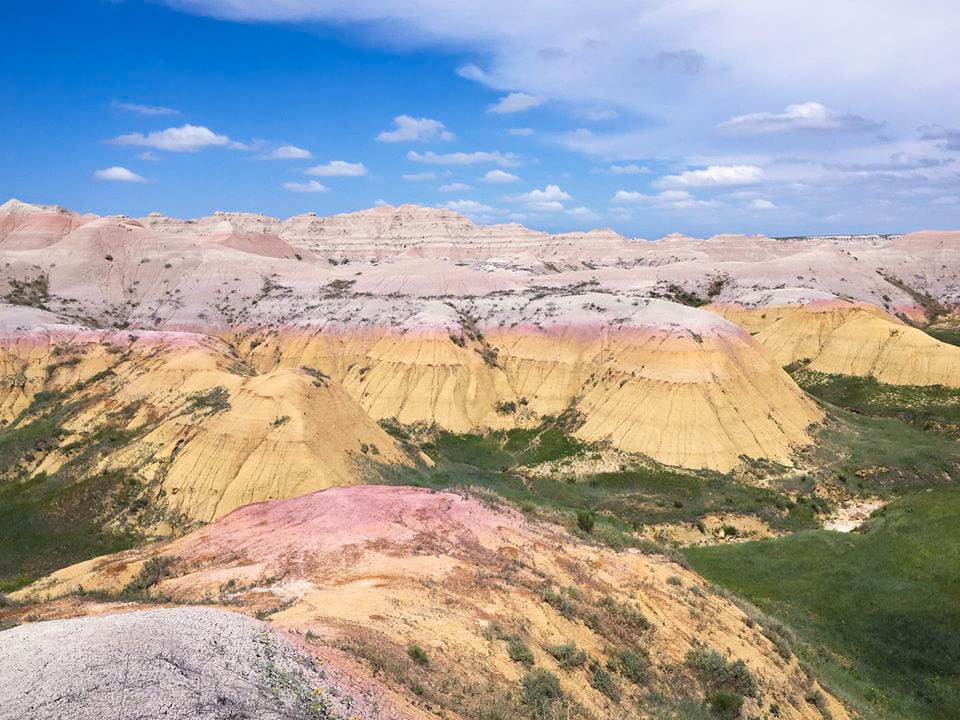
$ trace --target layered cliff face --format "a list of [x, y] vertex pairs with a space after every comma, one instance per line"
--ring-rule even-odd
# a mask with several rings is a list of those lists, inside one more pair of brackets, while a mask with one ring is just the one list
[[[728, 600], [706, 591], [697, 575], [661, 557], [630, 550], [617, 552], [580, 541], [556, 527], [459, 495], [409, 488], [353, 487], [246, 507], [184, 538], [65, 569], [17, 594], [17, 598], [47, 600], [31, 610], [40, 617], [97, 610], [56, 599], [78, 587], [108, 594], [144, 577], [144, 566], [161, 567], [146, 591], [180, 603], [209, 602], [268, 618], [274, 628], [307, 634], [306, 650], [326, 660], [325, 667], [354, 680], [346, 687], [369, 684], [372, 669], [381, 693], [397, 697], [413, 710], [430, 709], [458, 718], [499, 712], [501, 717], [536, 716], [538, 702], [566, 717], [625, 717], [639, 707], [651, 710], [651, 689], [665, 706], [698, 701], [716, 691], [723, 678], [699, 679], [699, 659], [715, 650], [722, 664], [744, 663], [727, 691], [741, 698], [747, 715], [777, 704], [781, 718], [820, 718], [820, 711], [804, 698], [818, 691], [835, 719], [847, 717], [845, 710], [806, 676], [789, 650], [777, 649], [758, 624]], [[544, 699], [529, 690], [532, 665], [535, 677], [551, 676], [557, 688]]]
[[[165, 502], [191, 517], [209, 519], [245, 502], [355, 481], [354, 455], [392, 465], [403, 458], [375, 423], [432, 424], [457, 434], [529, 426], [548, 416], [571, 415], [576, 436], [671, 465], [727, 471], [749, 457], [789, 464], [794, 450], [809, 443], [822, 414], [779, 367], [808, 357], [823, 371], [871, 374], [886, 382], [953, 383], [953, 351], [876, 309], [876, 301], [920, 316], [952, 301], [953, 235], [921, 236], [911, 275], [902, 272], [906, 238], [807, 239], [780, 241], [759, 237], [719, 236], [706, 240], [672, 237], [653, 242], [629, 240], [608, 232], [548, 236], [513, 225], [480, 227], [449, 211], [389, 206], [325, 219], [302, 215], [285, 221], [252, 214], [222, 213], [197, 220], [81, 216], [62, 209], [10, 202], [0, 214], [0, 288], [6, 287], [0, 411], [9, 422], [30, 406], [39, 392], [62, 392], [110, 369], [117, 399], [127, 393], [169, 420], [137, 440], [174, 464], [163, 472]], [[729, 303], [750, 292], [783, 285], [787, 278], [852, 296], [854, 311], [820, 312], [813, 302], [767, 327], [767, 311]], [[175, 403], [221, 389], [230, 404], [194, 428]], [[113, 370], [107, 343], [152, 348], [148, 357]], [[710, 300], [732, 323], [689, 306]], [[340, 418], [346, 431], [336, 440], [328, 418]], [[78, 343], [101, 348], [58, 357]], [[133, 463], [133, 450], [124, 450], [116, 462]], [[158, 472], [142, 461], [150, 482]], [[311, 370], [329, 379], [318, 385]], [[219, 448], [212, 460], [204, 448]]]
[[256, 374], [223, 341], [190, 333], [105, 331], [60, 324], [43, 324], [0, 338], [0, 363], [5, 377], [17, 380], [4, 386], [1, 408], [7, 427], [24, 428], [37, 418], [55, 416], [56, 442], [22, 468], [29, 475], [55, 473], [90, 444], [108, 438], [90, 464], [89, 473], [112, 469], [130, 469], [150, 487], [151, 504], [163, 509], [165, 516], [207, 521], [248, 503], [272, 498], [294, 496], [327, 487], [358, 482], [366, 465], [409, 465], [410, 458], [335, 381], [313, 368], [287, 368]]
[[811, 370], [825, 373], [869, 377], [884, 383], [903, 385], [960, 387], [960, 348], [940, 341], [875, 306], [838, 298], [830, 294], [805, 290], [775, 290], [744, 296], [734, 302], [711, 305], [710, 309], [749, 331], [774, 361], [783, 366], [802, 361]]

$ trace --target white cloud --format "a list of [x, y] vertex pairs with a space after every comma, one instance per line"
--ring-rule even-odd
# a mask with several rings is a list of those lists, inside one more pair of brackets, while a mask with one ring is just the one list
[[457, 212], [468, 213], [490, 213], [495, 212], [495, 208], [474, 200], [464, 199], [446, 202], [443, 207]]
[[566, 210], [564, 202], [573, 199], [571, 195], [561, 189], [558, 185], [548, 184], [543, 190], [535, 189], [523, 194], [507, 197], [509, 201], [523, 204], [529, 210], [534, 212], [549, 213], [562, 212]]
[[153, 116], [174, 115], [181, 113], [177, 110], [163, 106], [156, 106], [134, 103], [114, 101], [112, 105], [113, 108], [146, 116]]
[[506, 167], [516, 166], [519, 162], [517, 156], [512, 153], [478, 151], [467, 153], [461, 152], [442, 154], [438, 154], [432, 151], [421, 153], [412, 150], [407, 153], [407, 158], [412, 161], [425, 164], [446, 165], [468, 165], [482, 163], [491, 163]]
[[507, 114], [521, 112], [540, 106], [545, 102], [544, 98], [521, 92], [511, 92], [486, 109], [488, 113], [501, 114]]
[[447, 202], [440, 207], [465, 215], [472, 221], [478, 223], [491, 223], [501, 221], [510, 215], [503, 210], [472, 199], [462, 199]]
[[95, 171], [94, 176], [100, 180], [133, 183], [146, 183], [146, 179], [124, 167], [116, 166], [105, 169]]
[[218, 134], [205, 127], [187, 124], [180, 127], [172, 128], [150, 133], [146, 136], [137, 132], [119, 136], [111, 142], [119, 145], [142, 146], [172, 152], [194, 152], [210, 146], [225, 146], [231, 143], [229, 136]]
[[362, 162], [352, 163], [340, 160], [334, 160], [327, 163], [308, 168], [305, 173], [309, 175], [328, 177], [359, 177], [367, 174], [367, 168]]
[[327, 192], [329, 188], [315, 180], [312, 180], [304, 183], [294, 182], [287, 182], [283, 183], [283, 187], [289, 191], [303, 193], [318, 193]]
[[393, 207], [390, 203], [382, 199], [378, 199], [373, 202], [374, 207]]
[[141, 160], [146, 161], [154, 162], [160, 159], [158, 155], [151, 151], [145, 151], [138, 154], [137, 158]]
[[617, 111], [609, 109], [595, 109], [591, 110], [588, 110], [582, 113], [583, 117], [588, 120], [596, 122], [601, 121], [607, 121], [616, 119], [620, 116]]
[[595, 169], [595, 172], [605, 173], [615, 175], [636, 175], [650, 173], [650, 168], [633, 164], [624, 164], [622, 165], [614, 164], [604, 168]]
[[818, 102], [805, 102], [786, 106], [783, 112], [776, 113], [768, 112], [758, 112], [734, 116], [718, 126], [723, 130], [745, 134], [766, 134], [790, 132], [802, 130], [860, 132], [877, 130], [878, 124], [856, 115], [837, 112]]
[[571, 216], [583, 220], [587, 220], [594, 221], [599, 219], [599, 215], [588, 207], [580, 206], [568, 210], [567, 213]]
[[535, 189], [527, 193], [517, 196], [518, 199], [525, 202], [562, 201], [572, 200], [571, 195], [564, 191], [558, 186], [554, 184], [548, 184], [543, 190]]
[[482, 179], [484, 182], [493, 183], [510, 183], [518, 181], [520, 178], [514, 174], [501, 170], [491, 170], [484, 175]]
[[307, 159], [312, 157], [312, 153], [305, 149], [290, 145], [282, 145], [261, 156], [262, 159], [275, 160], [284, 160]]
[[405, 174], [401, 175], [402, 179], [409, 181], [420, 181], [431, 180], [435, 178], [436, 174], [430, 171], [425, 172]]
[[511, 136], [521, 136], [521, 137], [534, 135], [535, 131], [531, 128], [512, 128], [508, 131]]
[[396, 129], [382, 132], [376, 136], [376, 141], [388, 143], [413, 142], [449, 141], [454, 139], [454, 134], [446, 130], [444, 123], [434, 119], [424, 118], [417, 118], [406, 115], [402, 115], [392, 118]]
[[458, 192], [467, 190], [471, 188], [471, 186], [467, 184], [460, 182], [455, 182], [440, 186], [438, 189], [441, 192]]
[[664, 176], [654, 183], [657, 187], [664, 188], [693, 187], [736, 186], [757, 184], [765, 178], [763, 169], [754, 165], [737, 165], [729, 166], [711, 165], [705, 169], [688, 171], [675, 175]]
[[491, 76], [475, 64], [468, 64], [457, 69], [457, 74], [466, 79], [471, 80], [485, 84], [489, 84], [492, 80]]
[[761, 198], [753, 200], [748, 206], [749, 209], [760, 210], [769, 210], [776, 209], [777, 205], [771, 201]]
[[663, 209], [689, 209], [705, 207], [717, 207], [719, 202], [698, 200], [688, 192], [681, 190], [666, 190], [654, 195], [631, 191], [619, 190], [611, 197], [611, 202], [617, 205], [643, 204], [651, 207]]

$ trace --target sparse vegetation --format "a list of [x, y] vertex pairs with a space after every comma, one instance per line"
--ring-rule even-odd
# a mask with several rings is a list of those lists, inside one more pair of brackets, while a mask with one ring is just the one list
[[204, 393], [198, 393], [190, 397], [187, 406], [188, 412], [200, 414], [209, 416], [229, 410], [231, 406], [229, 402], [229, 393], [225, 387], [217, 386]]
[[574, 641], [570, 641], [564, 644], [548, 647], [547, 652], [565, 669], [572, 669], [581, 666], [586, 662], [587, 656], [585, 652], [579, 649]]
[[407, 655], [418, 665], [425, 666], [429, 665], [429, 659], [427, 653], [420, 645], [414, 644], [407, 647]]
[[564, 699], [564, 695], [560, 686], [559, 679], [553, 674], [541, 668], [535, 668], [522, 677], [522, 693], [523, 701], [534, 718], [547, 718], [552, 707]]
[[148, 559], [141, 567], [138, 573], [123, 589], [123, 594], [130, 595], [143, 593], [171, 575], [170, 569], [174, 559], [167, 556], [156, 556]]
[[532, 652], [520, 636], [514, 634], [507, 637], [507, 648], [508, 656], [515, 662], [528, 666], [534, 665], [534, 657]]

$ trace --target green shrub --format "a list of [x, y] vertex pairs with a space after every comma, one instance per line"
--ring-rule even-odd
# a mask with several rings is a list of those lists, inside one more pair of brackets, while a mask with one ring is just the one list
[[595, 524], [595, 519], [594, 514], [588, 511], [580, 510], [577, 513], [577, 525], [580, 530], [588, 534], [593, 531]]
[[136, 577], [127, 583], [123, 590], [123, 594], [134, 594], [144, 592], [166, 578], [170, 576], [170, 567], [175, 559], [167, 556], [156, 556], [147, 560], [141, 567]]
[[720, 720], [735, 720], [740, 717], [743, 704], [743, 696], [735, 692], [720, 691], [708, 695], [707, 700], [710, 709], [713, 715]]
[[535, 717], [545, 717], [553, 704], [563, 699], [564, 695], [556, 675], [540, 668], [535, 668], [524, 675], [522, 679], [522, 696], [524, 704], [528, 706]]
[[635, 650], [628, 648], [622, 648], [614, 653], [610, 659], [610, 665], [625, 678], [636, 685], [646, 684], [651, 679], [651, 664], [648, 653], [644, 650]]
[[650, 622], [641, 611], [632, 604], [619, 601], [610, 596], [604, 596], [599, 603], [615, 619], [621, 629], [631, 633], [638, 634], [648, 630], [651, 626]]
[[561, 645], [553, 646], [547, 648], [547, 652], [565, 669], [570, 669], [582, 665], [586, 660], [586, 654], [583, 650], [578, 649], [574, 640]]
[[531, 667], [534, 663], [534, 656], [529, 648], [519, 636], [512, 635], [507, 638], [507, 652], [511, 660]]
[[758, 689], [756, 679], [742, 660], [737, 660], [730, 664], [723, 655], [715, 651], [702, 648], [697, 648], [689, 651], [686, 657], [686, 664], [695, 674], [707, 693], [734, 693], [744, 696], [754, 697]]
[[612, 674], [605, 669], [598, 663], [593, 663], [589, 678], [590, 685], [599, 692], [614, 701], [620, 700], [620, 690]]
[[543, 599], [555, 609], [563, 616], [571, 619], [574, 615], [575, 607], [573, 603], [569, 598], [562, 594], [553, 590], [545, 590], [542, 595]]
[[421, 666], [427, 666], [429, 663], [429, 659], [424, 649], [415, 643], [407, 648], [407, 654], [415, 663]]

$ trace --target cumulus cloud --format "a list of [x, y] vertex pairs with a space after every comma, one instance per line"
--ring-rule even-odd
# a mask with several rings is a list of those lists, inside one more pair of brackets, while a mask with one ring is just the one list
[[452, 192], [458, 192], [468, 190], [472, 187], [467, 184], [460, 182], [454, 182], [447, 184], [443, 185], [438, 188], [439, 191], [447, 193]]
[[160, 160], [159, 156], [155, 153], [151, 151], [145, 151], [138, 154], [137, 158], [141, 160], [146, 161], [154, 162]]
[[610, 200], [616, 205], [624, 205], [641, 204], [660, 209], [690, 209], [708, 207], [716, 207], [718, 202], [699, 200], [692, 196], [689, 192], [681, 190], [666, 190], [654, 195], [632, 191], [618, 190]]
[[309, 175], [328, 177], [357, 177], [367, 175], [367, 168], [362, 162], [352, 163], [341, 160], [334, 160], [327, 163], [314, 166], [307, 169], [305, 173]]
[[539, 106], [546, 102], [544, 98], [521, 92], [511, 92], [486, 109], [488, 113], [501, 114], [508, 114], [522, 112]]
[[498, 151], [489, 152], [485, 151], [465, 152], [438, 154], [432, 151], [421, 153], [412, 150], [407, 153], [407, 159], [417, 163], [451, 166], [491, 163], [506, 167], [512, 167], [519, 164], [519, 159], [512, 153], [502, 153]]
[[709, 187], [753, 185], [761, 182], [765, 176], [764, 172], [760, 167], [753, 165], [739, 165], [727, 166], [711, 165], [705, 169], [688, 171], [675, 175], [664, 176], [654, 183], [658, 188]]
[[296, 182], [287, 182], [283, 183], [283, 187], [287, 190], [300, 193], [319, 193], [326, 192], [330, 189], [316, 180], [312, 180], [304, 183]]
[[431, 180], [436, 177], [436, 173], [430, 171], [425, 172], [405, 174], [401, 175], [402, 179], [408, 181], [422, 181]]
[[720, 129], [730, 132], [745, 134], [768, 134], [801, 131], [821, 131], [864, 132], [877, 130], [881, 125], [857, 115], [837, 112], [818, 102], [805, 102], [787, 106], [783, 112], [757, 112], [735, 116], [720, 124]]
[[518, 181], [521, 178], [511, 173], [500, 170], [491, 170], [485, 174], [482, 178], [484, 182], [493, 183], [510, 183]]
[[97, 179], [109, 181], [132, 183], [144, 183], [148, 181], [145, 178], [135, 173], [124, 167], [117, 166], [95, 171], [94, 175]]
[[312, 158], [312, 153], [305, 149], [290, 145], [282, 145], [259, 157], [263, 159], [274, 160], [284, 160], [307, 159]]
[[[559, 3], [535, 0], [521, 8], [513, 0], [490, 0], [480, 11], [475, 3], [453, 3], [440, 0], [380, 0], [375, 3], [351, 3], [309, 0], [163, 0], [177, 9], [233, 20], [269, 22], [387, 24], [406, 46], [455, 46], [472, 48], [483, 61], [458, 68], [460, 76], [504, 92], [513, 91], [594, 107], [621, 107], [664, 118], [683, 108], [688, 119], [711, 124], [718, 98], [738, 107], [757, 107], [768, 98], [787, 92], [796, 97], [809, 97], [815, 92], [848, 99], [857, 107], [896, 108], [901, 117], [917, 117], [916, 125], [931, 121], [921, 114], [941, 104], [944, 119], [956, 114], [957, 102], [941, 103], [955, 88], [960, 45], [950, 41], [949, 29], [955, 27], [955, 5], [941, 0], [876, 0], [866, 14], [861, 4], [819, 0], [796, 3], [758, 3], [754, 0], [708, 0], [669, 3], [668, 11], [653, 11], [651, 3], [632, 0], [610, 0], [600, 3]], [[694, 83], [709, 72], [710, 82]]]
[[447, 202], [440, 207], [459, 213], [466, 216], [472, 221], [478, 223], [491, 223], [500, 221], [511, 216], [501, 208], [494, 207], [479, 201], [471, 199], [461, 199]]
[[607, 167], [594, 169], [594, 172], [605, 173], [615, 175], [633, 175], [646, 174], [651, 172], [650, 168], [634, 164], [612, 164]]
[[376, 141], [389, 143], [406, 142], [416, 142], [449, 141], [454, 139], [454, 134], [448, 131], [443, 123], [437, 120], [428, 118], [417, 118], [406, 115], [401, 115], [393, 118], [395, 129], [382, 132], [376, 136]]
[[566, 211], [565, 202], [573, 199], [571, 195], [561, 189], [558, 185], [549, 184], [543, 189], [534, 189], [526, 193], [509, 197], [509, 201], [523, 204], [529, 210], [534, 212], [551, 213]]
[[176, 115], [181, 113], [178, 110], [163, 106], [157, 106], [133, 103], [114, 101], [111, 106], [115, 109], [146, 116], [153, 116]]
[[756, 210], [769, 210], [776, 209], [777, 205], [771, 201], [764, 199], [758, 198], [749, 203], [748, 208]]
[[535, 131], [531, 128], [512, 128], [508, 131], [511, 136], [530, 136], [534, 135]]
[[464, 199], [446, 202], [443, 206], [447, 209], [463, 213], [490, 213], [495, 212], [495, 208], [475, 200]]
[[194, 152], [211, 146], [225, 146], [231, 143], [230, 138], [225, 135], [218, 134], [205, 127], [187, 124], [180, 127], [169, 128], [144, 135], [138, 132], [127, 134], [114, 138], [112, 142], [119, 145], [142, 146], [170, 152]]

